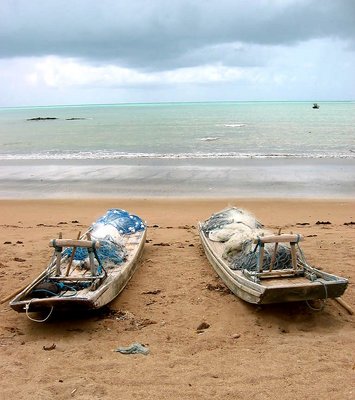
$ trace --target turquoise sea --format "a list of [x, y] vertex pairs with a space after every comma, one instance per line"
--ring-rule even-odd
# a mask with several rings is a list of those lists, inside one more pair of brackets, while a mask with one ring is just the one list
[[[238, 102], [236, 103], [186, 103], [105, 105], [17, 108], [0, 109], [0, 159], [103, 159], [153, 157], [175, 158], [180, 157], [192, 158], [253, 157], [355, 157], [355, 102], [338, 102], [320, 103], [320, 109], [313, 109], [310, 102]], [[35, 117], [49, 118], [58, 118], [54, 120], [28, 121]]]
[[[105, 195], [149, 195], [254, 196], [257, 183], [259, 195], [284, 196], [286, 191], [293, 197], [343, 195], [347, 197], [354, 195], [355, 135], [355, 102], [321, 102], [318, 109], [313, 109], [311, 102], [220, 102], [216, 103], [167, 103], [0, 108], [0, 197], [37, 196], [38, 189], [49, 197], [92, 195]], [[331, 182], [342, 188], [340, 192], [330, 188]], [[282, 183], [282, 190], [278, 190], [278, 182]], [[315, 193], [309, 189], [313, 182]]]

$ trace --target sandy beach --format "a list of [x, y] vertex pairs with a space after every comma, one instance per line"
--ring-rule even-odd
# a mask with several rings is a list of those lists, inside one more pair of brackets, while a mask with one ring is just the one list
[[[139, 269], [122, 293], [106, 309], [94, 314], [80, 315], [56, 315], [47, 323], [39, 324], [29, 321], [24, 314], [17, 314], [6, 304], [1, 305], [0, 334], [0, 399], [69, 399], [136, 399], [248, 399], [354, 399], [355, 358], [354, 317], [333, 300], [328, 300], [325, 309], [320, 312], [311, 311], [304, 302], [259, 307], [248, 304], [232, 295], [216, 275], [203, 253], [196, 228], [197, 222], [230, 205], [247, 208], [270, 229], [304, 234], [305, 240], [303, 246], [308, 262], [349, 279], [350, 283], [343, 299], [355, 309], [354, 278], [354, 200], [323, 200], [172, 199], [115, 199], [87, 200], [0, 200], [1, 218], [0, 298], [4, 297], [28, 283], [42, 271], [52, 254], [47, 242], [61, 231], [65, 237], [73, 237], [112, 207], [124, 208], [142, 217], [148, 224], [147, 241]], [[149, 355], [123, 355], [113, 351], [120, 346], [127, 346], [136, 342], [144, 343], [151, 350]], [[210, 326], [202, 332], [196, 331], [202, 321]]]

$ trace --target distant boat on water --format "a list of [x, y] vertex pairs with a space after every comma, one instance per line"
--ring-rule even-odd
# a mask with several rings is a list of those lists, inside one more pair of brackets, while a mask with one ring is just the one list
[[315, 109], [319, 109], [320, 108], [318, 104], [317, 103], [313, 103], [313, 107], [311, 108]]

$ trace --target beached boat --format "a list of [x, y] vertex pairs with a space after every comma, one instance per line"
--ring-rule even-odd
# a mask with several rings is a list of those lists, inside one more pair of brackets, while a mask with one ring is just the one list
[[303, 239], [301, 235], [291, 234], [273, 234], [263, 229], [262, 225], [250, 214], [243, 210], [232, 207], [215, 214], [204, 222], [199, 224], [199, 233], [206, 256], [217, 273], [229, 289], [237, 296], [250, 303], [262, 304], [333, 298], [341, 296], [344, 292], [348, 283], [347, 279], [330, 274], [313, 267], [308, 264], [298, 243]]
[[140, 218], [120, 209], [109, 209], [105, 215], [97, 220], [85, 233], [74, 240], [61, 238], [55, 239], [50, 242], [50, 246], [54, 248], [54, 253], [51, 261], [45, 270], [29, 285], [13, 298], [9, 305], [16, 311], [29, 313], [39, 311], [46, 311], [50, 313], [55, 309], [71, 309], [76, 308], [97, 309], [111, 302], [124, 288], [138, 267], [138, 261], [143, 251], [146, 234], [146, 225]]

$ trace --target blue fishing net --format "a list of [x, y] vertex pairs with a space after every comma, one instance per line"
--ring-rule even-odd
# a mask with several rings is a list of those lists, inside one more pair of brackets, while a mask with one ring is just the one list
[[[100, 247], [96, 251], [96, 253], [100, 261], [100, 262], [104, 263], [109, 262], [118, 265], [122, 263], [126, 258], [127, 253], [123, 245], [119, 245], [110, 241], [106, 240], [100, 240]], [[78, 247], [75, 252], [74, 260], [81, 261], [85, 260], [88, 256], [88, 251], [86, 248]], [[71, 256], [73, 249], [68, 247], [64, 252], [65, 255]]]
[[96, 225], [102, 224], [107, 225], [107, 224], [111, 225], [117, 229], [119, 233], [123, 234], [127, 234], [134, 233], [138, 231], [141, 231], [145, 229], [145, 224], [138, 216], [129, 214], [127, 211], [120, 209], [109, 209], [105, 215], [97, 220], [93, 225], [94, 229]]
[[[129, 214], [127, 211], [120, 209], [109, 209], [105, 215], [99, 218], [96, 222], [92, 224], [92, 231], [94, 232], [101, 227], [109, 225], [113, 226], [120, 234], [131, 234], [145, 229], [145, 223], [137, 216]], [[95, 251], [101, 263], [106, 264], [106, 263], [119, 265], [127, 258], [127, 252], [123, 244], [118, 243], [109, 235], [99, 239], [100, 245], [99, 249]], [[74, 260], [79, 261], [85, 260], [88, 256], [88, 251], [86, 248], [78, 247], [75, 252]], [[68, 247], [63, 254], [71, 257], [73, 249]]]

